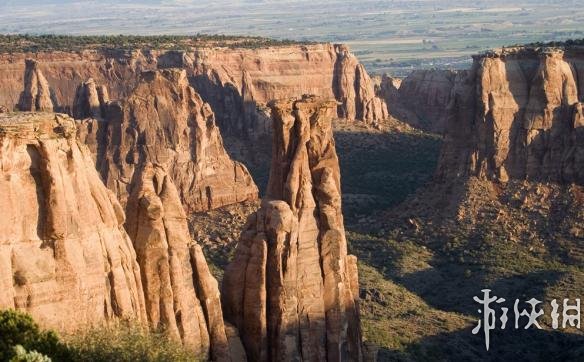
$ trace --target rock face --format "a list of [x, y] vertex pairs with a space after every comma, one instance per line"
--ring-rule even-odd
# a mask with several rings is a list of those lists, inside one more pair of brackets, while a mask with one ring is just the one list
[[37, 112], [52, 112], [54, 107], [50, 88], [48, 82], [39, 68], [37, 62], [32, 59], [27, 59], [24, 77], [24, 90], [21, 95], [18, 105], [18, 109], [21, 111]]
[[356, 258], [347, 254], [347, 246], [341, 210], [340, 173], [332, 132], [331, 120], [335, 117], [337, 102], [307, 97], [298, 100], [271, 102], [274, 129], [271, 173], [267, 194], [260, 209], [249, 218], [247, 227], [243, 233], [234, 259], [225, 272], [222, 290], [225, 318], [238, 327], [249, 359], [256, 361], [281, 360], [326, 360], [331, 361], [362, 360], [362, 352], [358, 305], [358, 284]]
[[[72, 115], [72, 111], [77, 93], [78, 85], [90, 79], [94, 79], [96, 84], [104, 85], [108, 90], [111, 98], [118, 99], [126, 97], [136, 86], [142, 71], [156, 69], [158, 53], [146, 51], [99, 50], [88, 50], [77, 52], [49, 52], [0, 54], [0, 83], [2, 87], [0, 91], [0, 105], [5, 107], [9, 110], [20, 109], [19, 105], [23, 91], [23, 84], [27, 85], [28, 69], [34, 68], [27, 63], [36, 63], [34, 69], [42, 74], [50, 87], [50, 95], [54, 110]], [[32, 109], [26, 106], [26, 110]]]
[[[335, 98], [341, 103], [338, 108], [338, 116], [373, 123], [387, 117], [387, 109], [383, 100], [375, 95], [374, 84], [362, 65], [345, 45], [317, 44], [316, 45], [260, 49], [251, 51], [246, 49], [199, 49], [194, 54], [195, 72], [193, 82], [197, 90], [216, 112], [220, 128], [228, 133], [233, 132], [243, 133], [249, 137], [254, 138], [271, 130], [264, 106], [271, 100], [300, 97], [304, 94], [311, 94], [328, 98]], [[260, 106], [260, 113], [254, 110]]]
[[584, 184], [584, 126], [582, 114], [584, 54], [578, 49], [540, 49], [521, 48], [505, 50], [475, 57], [473, 67], [468, 76], [458, 83], [453, 91], [446, 139], [437, 173], [438, 178], [445, 179], [462, 176], [474, 176], [504, 182], [512, 179]]
[[[114, 191], [124, 206], [137, 168], [147, 162], [162, 166], [167, 171], [176, 187], [187, 212], [202, 211], [237, 202], [256, 199], [258, 190], [245, 166], [231, 160], [224, 149], [221, 136], [215, 124], [214, 115], [210, 108], [189, 85], [185, 71], [176, 69], [144, 72], [140, 82], [131, 95], [120, 101], [106, 103], [105, 120], [92, 119], [81, 122], [79, 137], [91, 146], [96, 156], [96, 165], [107, 186]], [[95, 96], [79, 97], [84, 106], [76, 107], [94, 114], [104, 105]], [[81, 87], [81, 94], [92, 94], [93, 90], [87, 92]], [[91, 82], [86, 89], [93, 89]]]
[[147, 316], [152, 328], [165, 328], [175, 339], [182, 339], [183, 343], [197, 352], [202, 359], [210, 358], [221, 361], [229, 361], [229, 348], [221, 310], [218, 283], [211, 275], [200, 247], [191, 241], [187, 223], [187, 219], [176, 188], [163, 168], [145, 163], [136, 173], [132, 191], [129, 198], [126, 228], [134, 244], [144, 286]]
[[418, 128], [438, 133], [444, 132], [448, 116], [448, 107], [451, 101], [451, 93], [456, 81], [461, 77], [461, 72], [431, 69], [433, 70], [415, 70], [400, 82], [399, 86], [396, 85], [396, 80], [384, 74], [377, 92], [378, 96], [384, 99], [391, 115]]
[[145, 307], [140, 272], [133, 246], [123, 227], [124, 212], [113, 194], [103, 185], [92, 162], [89, 150], [75, 140], [75, 122], [67, 116], [48, 113], [20, 113], [0, 115], [0, 186], [2, 190], [0, 201], [4, 214], [0, 219], [0, 308], [16, 308], [27, 312], [44, 325], [63, 331], [71, 331], [88, 325], [97, 324], [116, 317], [133, 318], [146, 321]]

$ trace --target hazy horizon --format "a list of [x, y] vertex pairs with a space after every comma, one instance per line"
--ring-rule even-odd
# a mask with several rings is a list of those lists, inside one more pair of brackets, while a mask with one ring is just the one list
[[367, 0], [358, 2], [327, 0], [318, 2], [310, 1], [266, 1], [258, 0], [236, 1], [153, 0], [126, 1], [24, 0], [8, 0], [0, 4], [0, 33], [59, 34], [85, 35], [106, 34], [130, 34], [143, 35], [166, 34], [194, 34], [198, 33], [260, 36], [284, 39], [348, 43], [369, 69], [383, 71], [412, 67], [462, 67], [468, 64], [468, 55], [490, 48], [521, 43], [584, 37], [584, 25], [580, 20], [584, 15], [584, 11], [576, 0], [473, 1], [467, 0], [445, 1], [391, 1]]

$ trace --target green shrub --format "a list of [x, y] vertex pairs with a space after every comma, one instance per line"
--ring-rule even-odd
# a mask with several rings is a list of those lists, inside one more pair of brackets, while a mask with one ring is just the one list
[[26, 351], [35, 351], [57, 361], [67, 360], [69, 357], [67, 348], [64, 344], [60, 342], [58, 336], [52, 331], [42, 331], [30, 316], [26, 314], [12, 310], [0, 311], [0, 361], [7, 361], [12, 359], [16, 354], [15, 347], [19, 345]]

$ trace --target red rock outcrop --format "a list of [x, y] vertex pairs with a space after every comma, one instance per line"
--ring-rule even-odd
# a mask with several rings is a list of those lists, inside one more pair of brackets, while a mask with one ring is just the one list
[[305, 97], [299, 100], [280, 101], [271, 103], [273, 121], [273, 140], [272, 163], [267, 194], [260, 209], [250, 217], [237, 248], [235, 257], [225, 272], [222, 289], [223, 306], [226, 319], [238, 327], [249, 358], [255, 361], [281, 360], [362, 361], [362, 351], [358, 304], [358, 284], [356, 258], [348, 254], [341, 208], [340, 171], [333, 138], [331, 121], [336, 115], [337, 102]]
[[243, 133], [252, 138], [270, 131], [269, 123], [265, 112], [253, 112], [258, 105], [262, 109], [270, 100], [300, 97], [304, 94], [311, 94], [328, 98], [335, 98], [341, 103], [338, 108], [338, 117], [374, 123], [387, 117], [387, 108], [383, 100], [375, 95], [374, 84], [362, 65], [346, 46], [329, 44], [314, 44], [316, 45], [267, 48], [254, 50], [217, 48], [218, 49], [200, 49], [194, 52], [193, 59], [195, 70], [193, 82], [197, 90], [216, 112], [220, 127], [227, 132]]
[[377, 91], [378, 96], [384, 99], [391, 115], [415, 127], [438, 133], [444, 132], [448, 116], [448, 106], [451, 100], [451, 92], [455, 85], [456, 80], [460, 78], [459, 72], [444, 70], [430, 69], [432, 70], [415, 70], [405, 78], [396, 87], [395, 80], [385, 74]]
[[27, 59], [25, 63], [26, 66], [24, 74], [24, 89], [19, 99], [18, 108], [20, 111], [39, 112], [52, 112], [54, 107], [53, 101], [51, 95], [51, 90], [49, 84], [38, 66], [37, 62], [32, 59]]
[[75, 121], [67, 116], [49, 113], [17, 113], [0, 115], [0, 204], [4, 213], [0, 220], [0, 308], [15, 308], [28, 312], [43, 325], [63, 331], [72, 331], [78, 328], [96, 324], [118, 317], [146, 320], [145, 307], [140, 272], [132, 242], [123, 228], [124, 212], [114, 195], [104, 186], [92, 162], [89, 150], [75, 139]]
[[258, 190], [245, 166], [230, 159], [224, 148], [219, 130], [216, 126], [212, 110], [189, 85], [185, 70], [168, 69], [145, 72], [135, 90], [126, 99], [106, 104], [105, 121], [93, 119], [81, 122], [79, 137], [91, 146], [96, 156], [96, 164], [107, 186], [114, 191], [124, 206], [137, 168], [146, 162], [162, 166], [167, 171], [177, 188], [182, 202], [187, 212], [202, 211], [229, 204], [257, 198]]
[[437, 174], [439, 178], [445, 179], [461, 176], [474, 176], [504, 182], [513, 179], [584, 184], [584, 130], [582, 120], [584, 53], [577, 49], [546, 49], [521, 48], [509, 49], [475, 57], [473, 67], [468, 76], [457, 83], [453, 91], [447, 133]]
[[210, 358], [217, 361], [230, 361], [228, 343], [223, 320], [217, 281], [211, 276], [201, 248], [190, 239], [186, 215], [180, 201], [179, 194], [172, 181], [163, 168], [146, 163], [135, 174], [136, 179], [128, 201], [126, 228], [134, 244], [144, 286], [146, 310], [150, 324], [154, 329], [165, 328], [175, 339], [182, 339], [184, 344], [195, 351], [203, 359]]

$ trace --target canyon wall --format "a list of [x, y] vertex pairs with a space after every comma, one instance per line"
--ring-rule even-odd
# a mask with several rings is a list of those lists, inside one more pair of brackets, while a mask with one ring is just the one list
[[210, 103], [217, 116], [219, 126], [227, 132], [242, 133], [252, 135], [270, 131], [270, 124], [265, 105], [271, 100], [312, 94], [325, 97], [334, 97], [342, 103], [338, 109], [339, 117], [375, 122], [388, 116], [383, 100], [375, 96], [374, 85], [364, 68], [346, 46], [327, 44], [311, 44], [261, 48], [257, 49], [199, 48], [191, 51], [123, 50], [90, 50], [79, 52], [52, 52], [0, 54], [0, 105], [12, 110], [19, 104], [25, 80], [26, 59], [31, 58], [37, 63], [35, 67], [44, 74], [56, 110], [71, 114], [78, 85], [90, 78], [107, 89], [112, 100], [127, 97], [139, 82], [141, 72], [161, 68], [180, 68], [186, 70], [193, 85], [206, 102]]
[[474, 65], [468, 75], [456, 83], [453, 92], [444, 144], [437, 172], [438, 179], [472, 176], [504, 182], [512, 179], [584, 184], [584, 121], [582, 107], [584, 96], [584, 52], [577, 48], [558, 49], [544, 48], [511, 48], [474, 57]]
[[[271, 130], [265, 106], [271, 100], [284, 99], [292, 97], [300, 97], [305, 94], [337, 99], [340, 103], [337, 108], [337, 117], [364, 121], [372, 124], [388, 117], [385, 101], [375, 95], [374, 84], [362, 65], [346, 46], [337, 44], [317, 44], [303, 46], [266, 48], [250, 50], [246, 49], [200, 49], [194, 52], [192, 61], [195, 67], [194, 82], [195, 87], [205, 100], [211, 104], [217, 115], [221, 129], [227, 132], [238, 132], [253, 137]], [[260, 108], [259, 116], [254, 110]]]
[[273, 120], [273, 155], [267, 194], [259, 210], [249, 218], [238, 245], [234, 259], [225, 272], [222, 289], [223, 306], [226, 319], [238, 327], [249, 358], [255, 361], [317, 361], [362, 361], [362, 350], [358, 303], [358, 282], [356, 258], [348, 254], [341, 207], [340, 172], [332, 131], [332, 120], [336, 115], [337, 102], [304, 96], [301, 100], [284, 100], [270, 103]]
[[0, 308], [14, 308], [26, 311], [44, 325], [63, 331], [71, 331], [84, 326], [98, 324], [116, 317], [131, 318], [146, 321], [145, 307], [140, 272], [132, 242], [123, 228], [124, 212], [115, 197], [102, 183], [86, 147], [75, 140], [75, 121], [67, 116], [49, 113], [33, 114], [22, 113], [13, 115], [0, 115], [0, 183], [2, 191], [0, 198], [3, 213], [0, 222]]

